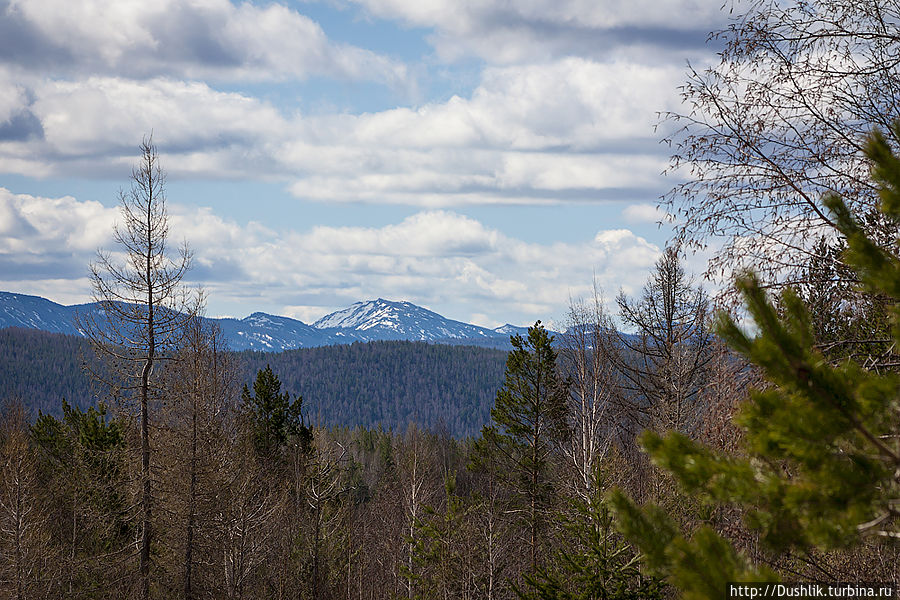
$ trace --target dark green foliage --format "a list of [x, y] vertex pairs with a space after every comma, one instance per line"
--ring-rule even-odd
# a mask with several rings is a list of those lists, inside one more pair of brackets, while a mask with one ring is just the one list
[[0, 397], [21, 397], [26, 404], [27, 413], [32, 417], [40, 411], [60, 416], [60, 398], [68, 398], [75, 407], [86, 408], [94, 404], [92, 386], [89, 376], [83, 372], [82, 364], [84, 360], [94, 360], [94, 354], [89, 342], [83, 338], [28, 329], [12, 327], [0, 330]]
[[298, 396], [296, 400], [291, 401], [289, 392], [281, 393], [281, 383], [268, 364], [265, 369], [259, 371], [253, 385], [253, 396], [245, 383], [241, 395], [243, 406], [249, 416], [254, 444], [258, 452], [265, 457], [279, 452], [283, 445], [292, 437], [297, 438], [302, 448], [308, 448], [312, 439], [311, 431], [304, 424], [302, 409], [302, 397]]
[[493, 349], [414, 342], [390, 341], [294, 350], [275, 354], [248, 351], [237, 354], [247, 379], [268, 363], [277, 371], [284, 385], [302, 395], [306, 401], [305, 410], [312, 423], [320, 426], [381, 427], [403, 432], [410, 422], [426, 428], [445, 426], [454, 437], [476, 436], [489, 419], [490, 409], [502, 382], [507, 352]]
[[117, 421], [109, 419], [103, 404], [84, 410], [70, 406], [64, 399], [61, 406], [62, 418], [41, 413], [31, 428], [31, 438], [36, 448], [37, 470], [51, 517], [50, 537], [64, 552], [69, 561], [63, 568], [67, 589], [101, 590], [110, 583], [106, 578], [114, 578], [116, 571], [104, 567], [103, 558], [108, 555], [113, 556], [133, 541], [134, 529], [128, 515], [125, 458], [125, 442], [121, 426]]
[[[721, 315], [718, 327], [721, 337], [760, 368], [772, 386], [754, 392], [735, 420], [745, 431], [744, 456], [733, 456], [707, 449], [678, 434], [645, 434], [642, 442], [657, 464], [672, 473], [686, 491], [716, 503], [731, 503], [743, 506], [749, 526], [758, 530], [767, 547], [775, 551], [843, 548], [858, 545], [863, 536], [895, 537], [898, 533], [896, 505], [900, 499], [900, 450], [897, 395], [900, 376], [869, 371], [849, 360], [833, 366], [816, 348], [812, 320], [800, 298], [790, 290], [782, 295], [778, 311], [755, 278], [749, 275], [737, 282], [759, 333], [748, 337], [729, 316]], [[662, 573], [669, 573], [686, 598], [724, 598], [726, 582], [772, 579], [774, 574], [755, 566], [708, 527], [700, 528], [689, 542], [662, 513], [652, 507], [640, 512], [620, 493], [612, 499], [626, 533], [648, 557], [648, 563]], [[900, 342], [896, 304], [900, 296], [900, 258], [867, 236], [838, 197], [824, 199], [847, 242], [846, 260], [869, 292], [891, 298], [894, 342]], [[894, 157], [882, 136], [875, 134], [866, 149], [874, 164], [873, 176], [882, 189], [882, 209], [890, 220], [900, 222], [900, 162]]]
[[59, 419], [47, 414], [40, 413], [32, 429], [32, 437], [40, 447], [55, 457], [61, 458], [70, 453], [76, 445], [90, 453], [102, 453], [125, 445], [118, 422], [108, 420], [106, 406], [102, 403], [84, 410], [71, 406], [66, 400], [62, 400], [61, 407], [63, 418]]
[[[489, 419], [489, 412], [502, 381], [507, 352], [493, 349], [410, 342], [373, 342], [271, 353], [245, 351], [233, 354], [240, 378], [250, 384], [258, 371], [268, 364], [278, 373], [284, 387], [303, 396], [305, 413], [310, 421], [322, 426], [379, 427], [402, 432], [411, 421], [426, 427], [445, 426], [454, 437], [475, 436]], [[20, 396], [33, 416], [38, 410], [61, 418], [59, 399], [65, 396], [74, 407], [87, 408], [96, 402], [89, 376], [82, 369], [82, 355], [91, 360], [93, 353], [88, 342], [81, 338], [26, 329], [8, 328], [0, 330], [0, 396]]]
[[506, 484], [514, 490], [523, 506], [522, 515], [528, 527], [532, 569], [539, 564], [546, 511], [550, 503], [553, 491], [552, 480], [549, 474], [551, 457], [557, 445], [567, 434], [566, 414], [567, 386], [557, 371], [557, 354], [552, 345], [553, 339], [539, 321], [528, 330], [527, 339], [517, 335], [510, 337], [514, 349], [508, 354], [505, 385], [498, 391], [494, 407], [491, 411], [492, 425], [483, 429], [482, 454], [496, 454]]
[[555, 568], [540, 568], [537, 573], [524, 575], [528, 589], [518, 592], [521, 598], [540, 600], [649, 600], [663, 598], [663, 583], [658, 579], [642, 573], [640, 556], [624, 541], [614, 526], [613, 519], [602, 493], [600, 470], [594, 476], [593, 486], [587, 500], [575, 499], [571, 504], [571, 511], [559, 514], [558, 522], [564, 530], [563, 541], [554, 557]]

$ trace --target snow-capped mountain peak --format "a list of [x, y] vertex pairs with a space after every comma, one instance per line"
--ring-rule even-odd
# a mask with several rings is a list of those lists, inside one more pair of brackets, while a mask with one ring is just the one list
[[492, 331], [472, 325], [449, 319], [429, 310], [408, 302], [379, 299], [356, 303], [345, 309], [334, 312], [315, 322], [313, 326], [320, 329], [337, 329], [351, 331], [360, 336], [375, 336], [381, 339], [397, 339], [428, 340], [474, 338], [483, 338], [497, 336]]
[[320, 329], [325, 329], [333, 327], [363, 331], [376, 327], [384, 327], [390, 329], [396, 329], [399, 325], [402, 317], [415, 310], [431, 312], [406, 302], [394, 302], [379, 298], [378, 299], [355, 303], [349, 307], [332, 313], [323, 317], [314, 323], [313, 327]]
[[505, 335], [509, 336], [516, 335], [526, 336], [528, 331], [528, 327], [516, 326], [508, 323], [504, 325], [491, 330], [498, 334]]
[[[402, 340], [509, 347], [509, 334], [527, 329], [507, 325], [493, 330], [446, 318], [432, 311], [405, 301], [393, 301], [379, 298], [357, 303], [325, 316], [312, 325], [287, 317], [256, 312], [242, 319], [232, 318], [209, 319], [219, 325], [230, 347], [236, 350], [278, 351], [287, 349], [383, 340]], [[0, 292], [0, 328], [13, 326], [31, 328], [74, 335], [85, 335], [73, 325], [75, 313], [93, 312], [102, 318], [99, 305], [89, 304], [74, 306], [64, 306], [36, 296]]]

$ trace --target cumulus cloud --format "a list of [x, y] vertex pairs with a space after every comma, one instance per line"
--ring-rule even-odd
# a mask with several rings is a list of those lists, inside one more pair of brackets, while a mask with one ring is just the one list
[[724, 27], [727, 23], [719, 4], [697, 0], [617, 0], [602, 2], [591, 0], [532, 0], [513, 2], [498, 0], [459, 1], [455, 0], [434, 0], [411, 2], [404, 0], [350, 0], [364, 7], [372, 15], [383, 18], [400, 19], [412, 26], [432, 28], [435, 32], [430, 39], [440, 57], [451, 61], [467, 55], [474, 55], [496, 63], [526, 62], [576, 54], [595, 57], [625, 49], [631, 54], [649, 51], [658, 58], [665, 59], [665, 54], [652, 49], [690, 48], [696, 50], [710, 30]]
[[280, 4], [255, 5], [250, 3], [235, 5], [227, 0], [159, 0], [155, 2], [120, 0], [113, 3], [94, 0], [71, 2], [67, 0], [0, 0], [0, 61], [9, 65], [47, 73], [52, 76], [62, 73], [147, 78], [166, 76], [192, 79], [207, 78], [215, 80], [278, 80], [320, 75], [337, 78], [374, 81], [394, 86], [408, 85], [406, 65], [365, 49], [329, 40], [319, 25], [307, 17]]
[[15, 194], [4, 188], [0, 188], [0, 278], [38, 292], [52, 290], [52, 281], [72, 279], [81, 281], [76, 287], [84, 286], [89, 262], [97, 248], [110, 242], [115, 211], [106, 208], [98, 202], [82, 202], [68, 196], [60, 198], [46, 198]]
[[[313, 227], [308, 230], [277, 233], [255, 223], [241, 224], [215, 215], [209, 208], [191, 208], [174, 204], [170, 206], [172, 239], [186, 235], [195, 252], [195, 267], [190, 276], [191, 282], [208, 288], [213, 313], [223, 307], [239, 305], [312, 319], [333, 309], [376, 296], [410, 300], [461, 320], [476, 316], [482, 323], [514, 321], [523, 323], [563, 313], [568, 297], [587, 293], [593, 272], [601, 285], [612, 291], [638, 289], [659, 254], [659, 248], [627, 230], [600, 231], [593, 239], [541, 244], [516, 239], [465, 215], [449, 211], [423, 211], [382, 227]], [[3, 289], [48, 295], [54, 300], [53, 283], [69, 291], [68, 302], [88, 299], [84, 275], [97, 247], [114, 250], [110, 237], [117, 210], [70, 197], [46, 198], [13, 194], [0, 187], [0, 257]], [[81, 290], [82, 298], [71, 300], [75, 290]]]
[[[660, 177], [668, 159], [653, 128], [659, 110], [677, 109], [684, 57], [702, 65], [704, 33], [723, 24], [717, 5], [699, 1], [485, 0], [342, 0], [345, 18], [373, 16], [376, 27], [413, 26], [409, 36], [425, 35], [436, 52], [399, 60], [362, 47], [336, 42], [315, 21], [278, 1], [181, 0], [139, 1], [0, 0], [0, 172], [39, 178], [111, 178], [121, 182], [132, 166], [138, 141], [152, 130], [164, 167], [173, 178], [277, 182], [302, 201], [318, 201], [323, 212], [342, 202], [415, 206], [415, 215], [381, 227], [313, 227], [300, 231], [273, 231], [257, 223], [238, 223], [210, 208], [170, 207], [174, 239], [186, 234], [197, 251], [192, 278], [206, 286], [222, 312], [243, 316], [245, 309], [277, 312], [309, 320], [348, 303], [373, 296], [409, 299], [454, 317], [486, 324], [526, 323], [560, 313], [570, 295], [586, 294], [594, 271], [609, 294], [638, 289], [660, 250], [621, 225], [647, 223], [653, 208], [642, 203], [622, 210], [623, 221], [578, 240], [530, 243], [464, 215], [467, 206], [647, 201], [670, 186]], [[96, 247], [108, 247], [116, 211], [88, 201], [20, 195], [0, 190], [0, 288], [37, 293], [69, 302], [86, 299], [85, 271]], [[322, 94], [320, 79], [373, 82], [407, 91], [418, 79], [438, 84], [416, 104], [365, 113], [301, 112], [290, 107], [287, 94]]]
[[[66, 174], [118, 176], [133, 160], [134, 144], [151, 129], [173, 174], [186, 177], [273, 178], [286, 182], [297, 197], [323, 201], [384, 202], [435, 207], [472, 204], [539, 203], [634, 198], [659, 187], [666, 160], [654, 139], [652, 123], [661, 100], [654, 90], [669, 83], [673, 92], [680, 70], [618, 62], [604, 63], [571, 57], [551, 63], [488, 68], [470, 97], [358, 115], [287, 115], [263, 100], [235, 92], [220, 92], [203, 83], [160, 78], [140, 81], [98, 76], [80, 80], [38, 80], [25, 90], [10, 86], [0, 99], [0, 116], [28, 113], [39, 123], [40, 138], [0, 140], [0, 170], [29, 175]], [[0, 68], [0, 80], [13, 78]]]

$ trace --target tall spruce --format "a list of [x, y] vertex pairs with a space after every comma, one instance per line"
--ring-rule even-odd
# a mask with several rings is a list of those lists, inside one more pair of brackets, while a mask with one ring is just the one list
[[[753, 392], [734, 419], [744, 430], [743, 453], [735, 455], [710, 450], [674, 432], [664, 437], [647, 432], [642, 442], [657, 464], [671, 472], [686, 490], [711, 502], [742, 506], [748, 523], [771, 551], [853, 548], [869, 538], [889, 540], [900, 537], [897, 506], [900, 501], [900, 447], [897, 399], [900, 376], [867, 370], [851, 360], [833, 366], [815, 347], [814, 323], [800, 298], [790, 289], [782, 294], [779, 313], [756, 278], [748, 274], [737, 282], [758, 331], [755, 337], [747, 336], [728, 315], [720, 315], [718, 331], [729, 344], [761, 369], [771, 385]], [[700, 527], [689, 539], [657, 506], [640, 509], [619, 492], [612, 497], [624, 532], [645, 554], [651, 569], [669, 576], [685, 598], [725, 598], [728, 582], [774, 580], [778, 575], [763, 566], [757, 565], [709, 527]], [[849, 246], [845, 258], [869, 293], [885, 295], [892, 300], [893, 340], [900, 343], [900, 257], [871, 240], [839, 197], [832, 195], [824, 200]], [[874, 181], [880, 189], [880, 208], [889, 219], [900, 225], [900, 161], [877, 131], [866, 144]], [[900, 135], [900, 125], [894, 125], [893, 135]]]
[[253, 385], [253, 395], [245, 383], [241, 396], [244, 407], [249, 417], [255, 447], [261, 456], [272, 456], [279, 451], [291, 436], [297, 436], [304, 447], [308, 448], [312, 440], [312, 435], [309, 429], [305, 426], [302, 414], [302, 396], [292, 401], [288, 392], [281, 393], [281, 382], [268, 364], [265, 369], [259, 370]]
[[519, 510], [527, 530], [527, 542], [530, 568], [532, 572], [540, 566], [547, 511], [552, 499], [551, 457], [561, 441], [568, 438], [566, 419], [568, 389], [566, 383], [557, 370], [557, 351], [552, 347], [553, 338], [538, 320], [528, 331], [526, 339], [519, 335], [511, 336], [512, 351], [508, 355], [504, 386], [497, 393], [495, 405], [491, 411], [492, 424], [483, 429], [483, 451], [496, 454], [507, 484], [523, 505]]
[[561, 537], [563, 541], [555, 552], [554, 568], [544, 568], [525, 576], [527, 586], [519, 597], [531, 600], [652, 600], [663, 598], [665, 588], [661, 580], [642, 572], [641, 556], [626, 543], [615, 527], [614, 519], [604, 496], [603, 471], [599, 463], [591, 474], [591, 481], [587, 498], [577, 497], [571, 502], [570, 510], [562, 512], [557, 516], [563, 529]]

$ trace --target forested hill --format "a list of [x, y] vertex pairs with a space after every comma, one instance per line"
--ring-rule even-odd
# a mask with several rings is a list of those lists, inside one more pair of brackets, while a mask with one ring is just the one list
[[0, 401], [16, 397], [21, 398], [26, 407], [35, 415], [39, 411], [55, 414], [60, 412], [61, 398], [79, 407], [84, 408], [94, 403], [91, 380], [83, 371], [82, 364], [85, 358], [94, 356], [91, 347], [85, 338], [31, 329], [14, 327], [0, 329]]
[[[314, 422], [326, 426], [334, 425], [376, 427], [403, 430], [411, 419], [425, 427], [446, 426], [451, 434], [459, 437], [476, 434], [487, 421], [497, 391], [503, 382], [506, 352], [494, 349], [398, 341], [388, 341], [292, 350], [278, 353], [245, 351], [235, 353], [242, 382], [251, 383], [257, 371], [269, 364], [283, 383], [283, 391], [304, 396], [304, 413]], [[81, 367], [83, 355], [91, 356], [90, 344], [82, 338], [22, 328], [0, 328], [0, 399], [18, 395], [36, 415], [38, 410], [58, 414], [62, 397], [77, 406], [85, 407], [95, 402], [98, 394]]]
[[315, 423], [324, 425], [371, 426], [378, 424], [404, 429], [410, 420], [429, 428], [444, 424], [454, 436], [476, 435], [488, 421], [496, 394], [504, 380], [506, 352], [495, 349], [399, 341], [384, 341], [294, 350], [277, 353], [245, 351], [238, 354], [247, 379], [269, 364], [282, 381], [284, 390], [303, 395], [305, 413]]

